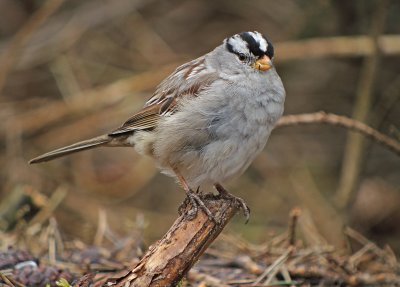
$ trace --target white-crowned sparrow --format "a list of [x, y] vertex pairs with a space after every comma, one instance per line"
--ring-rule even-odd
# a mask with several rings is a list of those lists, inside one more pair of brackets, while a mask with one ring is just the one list
[[[140, 111], [135, 114], [119, 128], [107, 134], [52, 151], [31, 160], [30, 163], [39, 163], [79, 151], [101, 146], [133, 146], [139, 153], [153, 157], [163, 173], [176, 177], [188, 195], [200, 204], [199, 198], [190, 190], [204, 184], [213, 184], [221, 194], [225, 192], [220, 183], [243, 173], [257, 155], [264, 147], [275, 124], [282, 114], [284, 106], [285, 92], [283, 85], [272, 63], [274, 52], [271, 42], [259, 32], [244, 32], [230, 37], [208, 54], [180, 66], [158, 86], [157, 90]], [[248, 216], [248, 211], [246, 206], [246, 216]]]

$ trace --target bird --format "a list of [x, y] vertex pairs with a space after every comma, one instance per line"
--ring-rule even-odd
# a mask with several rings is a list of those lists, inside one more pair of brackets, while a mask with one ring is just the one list
[[135, 113], [119, 127], [106, 134], [69, 145], [49, 152], [32, 159], [28, 162], [32, 164], [47, 161], [73, 153], [99, 147], [113, 147], [117, 146], [132, 147], [140, 154], [152, 157], [161, 172], [175, 178], [184, 190], [195, 208], [196, 214], [199, 206], [212, 218], [212, 214], [204, 204], [196, 191], [200, 186], [212, 184], [220, 195], [234, 197], [242, 208], [248, 221], [250, 212], [244, 200], [231, 194], [223, 188], [222, 183], [239, 176], [246, 170], [254, 159], [263, 149], [276, 123], [283, 113], [286, 91], [273, 63], [274, 57], [274, 47], [268, 37], [256, 31], [238, 33], [224, 39], [222, 43], [210, 52], [180, 66], [159, 84], [154, 93], [139, 111]]

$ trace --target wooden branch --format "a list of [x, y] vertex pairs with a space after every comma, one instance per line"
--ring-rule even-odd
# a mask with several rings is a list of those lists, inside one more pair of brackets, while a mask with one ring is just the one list
[[296, 242], [296, 229], [299, 217], [300, 217], [301, 213], [301, 209], [297, 207], [296, 207], [292, 209], [290, 213], [290, 219], [288, 229], [288, 242], [290, 246], [294, 246]]
[[192, 210], [190, 205], [183, 206], [183, 211], [163, 238], [149, 248], [147, 252], [136, 267], [123, 276], [116, 278], [109, 279], [102, 286], [127, 287], [137, 287], [176, 286], [180, 281], [208, 247], [215, 239], [238, 210], [238, 205], [234, 199], [227, 199], [212, 195], [205, 195], [202, 198], [206, 206], [212, 213], [219, 224], [217, 224], [213, 221], [199, 208], [197, 214], [194, 219], [190, 214]]
[[322, 123], [346, 128], [360, 133], [366, 136], [383, 145], [398, 155], [400, 155], [400, 142], [384, 134], [361, 122], [347, 117], [321, 111], [320, 112], [304, 114], [292, 115], [283, 116], [278, 122], [275, 128], [278, 128], [286, 126], [305, 124], [309, 124]]

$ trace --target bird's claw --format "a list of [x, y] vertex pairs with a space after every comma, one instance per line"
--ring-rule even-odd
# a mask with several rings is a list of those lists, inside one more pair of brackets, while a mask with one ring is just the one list
[[224, 198], [232, 200], [237, 204], [238, 208], [242, 210], [244, 215], [246, 219], [245, 223], [247, 224], [250, 218], [250, 209], [242, 198], [235, 196], [227, 191], [223, 186], [219, 184], [215, 184], [215, 187], [221, 197]]
[[205, 214], [206, 214], [209, 219], [215, 223], [217, 223], [217, 221], [215, 217], [198, 194], [199, 189], [195, 192], [191, 190], [187, 192], [186, 191], [187, 196], [185, 200], [181, 206], [179, 208], [179, 213], [181, 214], [183, 210], [183, 209], [187, 204], [189, 200], [190, 203], [192, 208], [189, 210], [188, 215], [189, 219], [191, 220], [195, 218], [198, 212], [199, 207]]

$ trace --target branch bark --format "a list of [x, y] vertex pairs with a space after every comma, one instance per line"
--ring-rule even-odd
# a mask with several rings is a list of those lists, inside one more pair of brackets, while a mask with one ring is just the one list
[[162, 239], [150, 247], [137, 266], [124, 275], [117, 278], [108, 279], [102, 286], [125, 287], [149, 287], [174, 286], [180, 282], [180, 281], [208, 247], [215, 239], [238, 210], [237, 202], [233, 199], [210, 195], [205, 195], [202, 199], [214, 216], [218, 224], [208, 218], [206, 214], [199, 208], [195, 218], [191, 218], [192, 207], [189, 205], [184, 206], [182, 213]]

